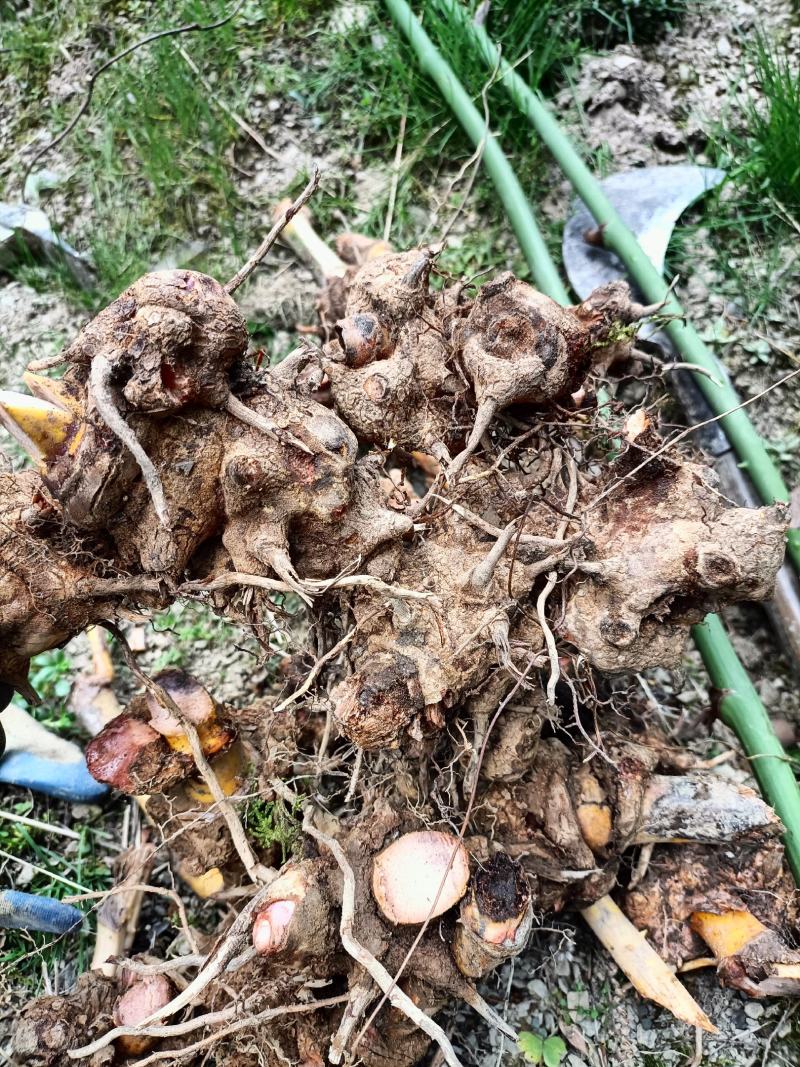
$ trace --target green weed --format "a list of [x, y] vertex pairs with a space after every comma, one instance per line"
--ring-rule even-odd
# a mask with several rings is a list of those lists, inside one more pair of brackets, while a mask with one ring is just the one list
[[554, 1035], [543, 1037], [528, 1031], [523, 1031], [519, 1034], [518, 1047], [526, 1062], [536, 1065], [544, 1065], [544, 1067], [558, 1067], [567, 1054], [567, 1046], [561, 1037]]
[[269, 848], [277, 844], [281, 850], [281, 862], [285, 863], [294, 852], [299, 843], [301, 834], [301, 824], [298, 815], [302, 802], [299, 798], [289, 808], [280, 797], [273, 801], [266, 801], [262, 799], [253, 799], [248, 802], [245, 813], [244, 824], [250, 837], [261, 847]]
[[751, 55], [755, 68], [756, 91], [747, 93], [744, 112], [744, 131], [728, 133], [727, 149], [734, 166], [732, 178], [747, 189], [755, 203], [767, 197], [777, 202], [778, 207], [800, 218], [800, 127], [797, 122], [800, 111], [800, 70], [781, 47], [759, 33], [752, 44]]

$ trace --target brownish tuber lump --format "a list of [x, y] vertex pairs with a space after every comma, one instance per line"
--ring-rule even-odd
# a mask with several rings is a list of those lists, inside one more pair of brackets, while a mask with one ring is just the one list
[[719, 912], [694, 912], [689, 920], [692, 930], [702, 938], [711, 949], [717, 962], [717, 972], [723, 984], [734, 987], [754, 997], [800, 995], [800, 952], [789, 947], [777, 933], [767, 927], [748, 911], [731, 909]]
[[643, 881], [623, 895], [623, 909], [638, 928], [644, 929], [668, 962], [680, 968], [713, 954], [721, 981], [751, 996], [800, 995], [800, 954], [788, 945], [798, 921], [798, 896], [793, 878], [784, 864], [782, 847], [776, 838], [760, 841], [757, 836], [752, 842], [744, 841], [733, 850], [705, 845], [679, 844], [656, 848]]
[[110, 722], [86, 747], [86, 761], [90, 772], [97, 780], [129, 794], [143, 794], [156, 790], [163, 791], [183, 778], [192, 768], [191, 758], [183, 757], [170, 747], [166, 740], [146, 722], [130, 714], [121, 714]]
[[323, 956], [330, 951], [334, 930], [331, 889], [328, 884], [326, 867], [319, 861], [305, 861], [284, 867], [278, 878], [270, 884], [268, 895], [254, 922], [252, 933], [253, 946], [261, 956], [291, 956], [299, 959]]
[[460, 918], [454, 934], [452, 949], [459, 970], [469, 978], [481, 978], [505, 960], [522, 952], [526, 946], [533, 922], [533, 907], [528, 880], [520, 864], [510, 859], [504, 852], [494, 854], [485, 866], [476, 870], [460, 907]]
[[[86, 750], [87, 765], [95, 778], [129, 794], [164, 792], [189, 774], [194, 767], [190, 744], [179, 718], [152, 693], [132, 700], [126, 712], [113, 719], [92, 739]], [[233, 729], [222, 720], [216, 703], [196, 679], [181, 671], [171, 670], [155, 676], [154, 680], [174, 703], [181, 714], [195, 726], [206, 759], [217, 757], [231, 745], [235, 736]]]
[[[304, 648], [289, 658], [282, 690], [233, 710], [181, 672], [167, 672], [101, 731], [86, 749], [91, 773], [138, 800], [168, 845], [171, 869], [203, 895], [224, 895], [223, 923], [181, 968], [189, 994], [165, 1024], [192, 1022], [204, 1012], [288, 1010], [252, 1031], [252, 1046], [220, 1041], [211, 1053], [221, 1067], [273, 1067], [360, 1058], [368, 1067], [408, 1067], [424, 1055], [431, 1035], [418, 1025], [459, 997], [501, 1026], [473, 983], [524, 949], [535, 913], [577, 909], [608, 936], [627, 922], [612, 899], [634, 847], [656, 845], [650, 870], [623, 900], [631, 918], [676, 965], [712, 950], [722, 979], [756, 995], [793, 987], [797, 962], [787, 947], [796, 916], [773, 812], [749, 789], [695, 768], [656, 740], [624, 681], [609, 683], [602, 674], [677, 664], [693, 623], [721, 605], [769, 597], [782, 556], [787, 515], [780, 506], [750, 510], [728, 506], [703, 463], [663, 444], [652, 421], [653, 386], [641, 382], [645, 405], [619, 431], [590, 404], [592, 376], [633, 352], [636, 322], [648, 313], [619, 282], [566, 310], [508, 273], [477, 287], [454, 279], [432, 288], [437, 250], [392, 251], [351, 237], [337, 256], [320, 246], [301, 215], [289, 234], [321, 268], [321, 349], [309, 343], [263, 372], [248, 359], [244, 317], [217, 281], [185, 270], [147, 274], [102, 312], [64, 352], [64, 378], [25, 377], [33, 396], [0, 393], [0, 417], [39, 469], [0, 475], [0, 680], [25, 692], [29, 659], [99, 621], [193, 597], [254, 634], [270, 657], [292, 611], [305, 611]], [[31, 1004], [20, 1027], [18, 1060], [36, 1067], [67, 1067], [66, 1053], [107, 1034], [98, 1063], [111, 1057], [112, 1022], [135, 1023], [165, 1006], [173, 994], [158, 965], [125, 988], [86, 983], [45, 1011]], [[281, 834], [257, 833], [243, 794], [265, 803]], [[127, 1047], [127, 1055], [195, 1039], [188, 1032]], [[397, 987], [353, 1046], [388, 981], [403, 967]], [[215, 779], [199, 775], [192, 753], [194, 730]], [[464, 840], [434, 827], [459, 826], [470, 809]], [[331, 988], [348, 999], [319, 1006]]]
[[610, 479], [627, 478], [627, 484], [604, 502], [593, 517], [591, 539], [593, 548], [578, 568], [585, 577], [577, 582], [566, 609], [565, 635], [600, 671], [639, 670], [661, 665], [677, 666], [686, 644], [687, 628], [724, 603], [769, 598], [784, 551], [787, 516], [785, 505], [753, 509], [728, 507], [715, 489], [713, 473], [697, 464], [662, 458], [634, 474], [638, 466], [662, 444], [646, 417], [629, 420], [629, 450], [610, 471]]

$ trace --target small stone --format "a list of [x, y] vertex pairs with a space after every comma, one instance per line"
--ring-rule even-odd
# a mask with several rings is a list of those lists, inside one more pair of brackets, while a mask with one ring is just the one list
[[571, 964], [569, 958], [565, 955], [559, 955], [555, 961], [555, 974], [561, 977], [570, 977], [571, 973]]
[[718, 38], [717, 45], [717, 51], [720, 57], [729, 57], [732, 53], [732, 48], [729, 40], [724, 34]]
[[527, 983], [527, 988], [532, 997], [536, 998], [542, 1001], [547, 1001], [549, 997], [549, 991], [545, 982], [540, 979], [534, 979]]
[[87, 821], [98, 816], [102, 813], [102, 809], [97, 805], [81, 803], [75, 803], [71, 805], [71, 814], [74, 819], [80, 821]]
[[567, 993], [567, 1006], [569, 1010], [584, 1009], [589, 1009], [590, 1005], [588, 991], [578, 991], [574, 990]]
[[763, 1016], [765, 1009], [764, 1004], [753, 1001], [747, 1003], [744, 1007], [745, 1014], [749, 1019], [758, 1020]]
[[756, 20], [757, 15], [757, 11], [755, 7], [746, 3], [735, 6], [731, 13], [733, 21], [732, 22], [733, 27], [739, 30], [746, 30], [751, 28]]
[[759, 681], [757, 688], [762, 701], [768, 710], [773, 709], [778, 705], [780, 698], [780, 692], [770, 679], [765, 678]]
[[697, 75], [695, 70], [694, 70], [689, 63], [681, 62], [678, 66], [677, 72], [680, 83], [686, 85], [691, 84], [697, 80]]
[[641, 1024], [637, 1026], [637, 1043], [642, 1047], [650, 1049], [654, 1048], [656, 1043], [657, 1037], [656, 1031], [651, 1029], [647, 1031]]
[[26, 886], [32, 882], [35, 876], [34, 868], [29, 864], [24, 862], [19, 864], [16, 875], [14, 880], [14, 884], [19, 887]]
[[618, 70], [622, 71], [636, 65], [638, 61], [635, 57], [622, 53], [623, 54], [618, 54], [613, 57], [613, 67]]

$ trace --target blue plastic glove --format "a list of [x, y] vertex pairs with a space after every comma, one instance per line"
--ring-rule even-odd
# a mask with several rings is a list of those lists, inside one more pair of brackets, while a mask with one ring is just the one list
[[0, 759], [0, 782], [24, 787], [58, 798], [76, 801], [96, 801], [107, 793], [107, 786], [97, 782], [89, 773], [82, 751], [77, 745], [56, 736], [36, 721], [23, 709], [11, 704], [2, 714], [0, 723], [5, 733], [5, 754]]
[[15, 929], [31, 930], [59, 934], [65, 934], [77, 929], [83, 921], [83, 913], [77, 908], [52, 898], [30, 894], [13, 890], [2, 890], [0, 894], [0, 927]]

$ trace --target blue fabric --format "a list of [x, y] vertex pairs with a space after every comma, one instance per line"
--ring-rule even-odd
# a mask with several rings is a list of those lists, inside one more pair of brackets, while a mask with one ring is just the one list
[[26, 788], [57, 798], [78, 801], [93, 801], [105, 796], [109, 787], [96, 781], [90, 774], [84, 760], [68, 763], [47, 760], [25, 752], [12, 751], [0, 760], [0, 781]]
[[13, 890], [0, 891], [0, 927], [38, 931], [59, 934], [65, 934], [79, 927], [83, 920], [83, 913], [77, 908], [48, 897], [39, 896]]

